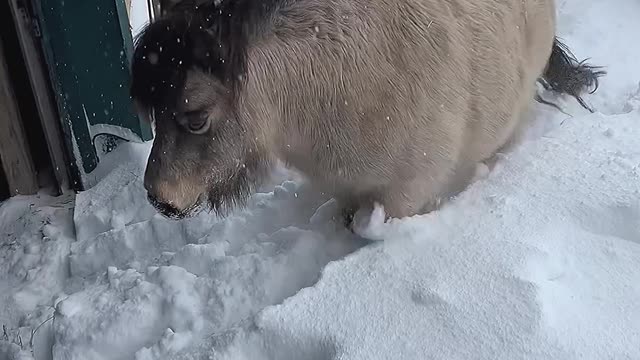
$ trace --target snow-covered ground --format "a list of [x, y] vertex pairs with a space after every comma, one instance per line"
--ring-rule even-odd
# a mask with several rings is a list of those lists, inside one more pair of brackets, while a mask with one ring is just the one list
[[81, 194], [52, 198], [45, 195], [13, 198], [0, 206], [0, 339], [0, 359], [227, 359], [231, 360], [290, 359], [640, 359], [640, 69], [637, 65], [640, 4], [637, 0], [559, 0], [560, 34], [577, 56], [608, 67], [597, 94], [586, 98], [599, 112], [590, 115], [569, 98], [560, 102], [568, 115], [542, 105], [535, 107], [534, 121], [525, 141], [500, 159], [496, 167], [438, 212], [378, 225], [373, 235], [384, 241], [366, 241], [351, 234], [332, 220], [334, 202], [308, 188], [296, 175], [281, 168], [273, 174], [273, 182], [252, 197], [248, 207], [222, 219], [208, 214], [177, 222], [160, 217], [146, 202], [141, 177], [150, 144], [122, 144], [101, 166], [120, 165], [95, 187]]
[[151, 16], [149, 13], [149, 0], [131, 0], [131, 7], [130, 11], [129, 20], [131, 28], [131, 32], [133, 37], [137, 36], [144, 27], [148, 23]]

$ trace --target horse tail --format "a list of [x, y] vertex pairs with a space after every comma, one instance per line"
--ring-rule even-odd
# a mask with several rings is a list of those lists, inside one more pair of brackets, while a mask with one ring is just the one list
[[[593, 110], [586, 104], [581, 95], [586, 92], [593, 94], [598, 88], [598, 79], [607, 73], [599, 66], [594, 66], [586, 63], [586, 59], [582, 61], [578, 61], [571, 53], [568, 47], [564, 44], [556, 37], [555, 39], [550, 57], [544, 72], [538, 80], [543, 86], [547, 90], [560, 94], [564, 94], [572, 96], [586, 109], [593, 113]], [[536, 101], [550, 105], [555, 105], [537, 96]]]

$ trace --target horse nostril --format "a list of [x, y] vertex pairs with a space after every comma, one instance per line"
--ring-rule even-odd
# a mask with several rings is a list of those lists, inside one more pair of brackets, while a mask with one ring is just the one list
[[147, 196], [148, 200], [155, 209], [164, 216], [170, 218], [179, 219], [185, 216], [179, 209], [172, 205], [161, 201], [156, 197], [148, 192]]

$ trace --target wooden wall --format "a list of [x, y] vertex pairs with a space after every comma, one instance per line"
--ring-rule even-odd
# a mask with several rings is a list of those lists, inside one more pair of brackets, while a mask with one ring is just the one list
[[19, 110], [17, 100], [14, 93], [9, 76], [9, 72], [7, 64], [5, 60], [5, 54], [2, 41], [0, 38], [0, 157], [5, 177], [8, 184], [9, 190], [12, 195], [21, 194], [33, 194], [37, 192], [38, 188], [38, 183], [32, 157], [30, 153], [25, 131]]

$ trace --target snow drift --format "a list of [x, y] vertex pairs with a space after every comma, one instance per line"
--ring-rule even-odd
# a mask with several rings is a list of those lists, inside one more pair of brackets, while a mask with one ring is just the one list
[[586, 114], [570, 98], [559, 102], [573, 117], [539, 104], [528, 137], [512, 151], [503, 154], [492, 172], [480, 171], [477, 181], [439, 212], [383, 223], [374, 221], [367, 230], [375, 242], [350, 234], [335, 218], [336, 204], [325, 195], [314, 192], [296, 174], [278, 168], [269, 184], [252, 196], [247, 206], [222, 219], [206, 213], [177, 222], [157, 215], [146, 200], [141, 178], [150, 144], [125, 144], [112, 153], [107, 163], [120, 165], [95, 187], [74, 197], [16, 197], [0, 207], [0, 322], [6, 326], [0, 336], [0, 359], [254, 359], [640, 359], [640, 132], [640, 70], [634, 65], [640, 51], [626, 47], [639, 28], [635, 19], [640, 7], [634, 0], [622, 0], [614, 4], [559, 0], [560, 32], [579, 58], [593, 56], [592, 62], [606, 65], [610, 75], [603, 79], [599, 92], [588, 99], [600, 113]]

